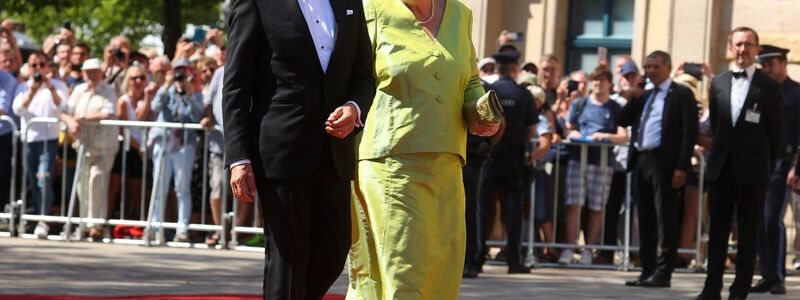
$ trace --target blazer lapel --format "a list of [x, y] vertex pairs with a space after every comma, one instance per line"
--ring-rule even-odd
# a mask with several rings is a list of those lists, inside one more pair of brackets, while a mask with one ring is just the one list
[[[320, 62], [312, 36], [299, 2], [296, 0], [279, 0], [285, 3], [282, 6], [286, 8], [286, 12], [288, 16], [288, 22], [291, 22], [301, 36], [301, 41], [309, 52], [309, 55], [312, 57], [311, 60], [320, 72], [322, 72], [321, 62]], [[274, 17], [281, 14], [280, 9], [274, 9], [269, 17]]]
[[345, 17], [345, 8], [343, 5], [342, 0], [329, 0], [332, 8], [335, 20], [334, 43], [334, 47], [329, 61], [328, 70], [327, 74], [331, 73], [332, 69], [336, 67], [337, 55], [341, 51], [340, 47], [340, 32], [347, 32], [348, 28], [340, 28], [347, 22], [343, 22], [343, 18]]
[[672, 104], [673, 92], [673, 88], [675, 84], [676, 83], [672, 82], [669, 87], [667, 93], [665, 97], [663, 106], [661, 123], [662, 133], [662, 137], [664, 132], [665, 127], [666, 128], [669, 116], [672, 109]]
[[718, 126], [726, 126], [733, 129], [733, 123], [731, 115], [731, 90], [732, 86], [731, 82], [732, 78], [732, 73], [729, 71], [720, 76], [724, 78], [722, 78], [723, 86], [722, 97], [717, 98], [719, 107], [719, 114], [720, 118]]

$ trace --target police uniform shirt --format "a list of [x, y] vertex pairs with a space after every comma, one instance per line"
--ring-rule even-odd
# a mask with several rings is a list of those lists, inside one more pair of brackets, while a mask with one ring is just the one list
[[781, 83], [782, 93], [783, 93], [785, 121], [784, 122], [784, 154], [787, 155], [783, 158], [791, 159], [791, 154], [797, 147], [800, 140], [800, 83], [788, 78]]
[[489, 89], [495, 90], [503, 108], [506, 121], [505, 129], [501, 139], [491, 150], [491, 161], [486, 170], [486, 176], [521, 176], [525, 169], [524, 155], [528, 139], [529, 128], [538, 122], [533, 96], [528, 90], [520, 86], [512, 79], [504, 77], [493, 84], [489, 85]]

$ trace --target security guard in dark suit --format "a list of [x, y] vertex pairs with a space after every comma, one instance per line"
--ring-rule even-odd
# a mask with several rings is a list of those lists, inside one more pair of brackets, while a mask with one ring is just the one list
[[784, 135], [782, 153], [778, 158], [770, 180], [763, 208], [763, 222], [761, 226], [761, 237], [759, 241], [759, 269], [763, 278], [750, 291], [756, 293], [769, 292], [773, 294], [786, 294], [786, 289], [784, 284], [786, 273], [785, 263], [786, 259], [786, 234], [783, 219], [787, 202], [787, 190], [786, 183], [787, 175], [792, 166], [792, 161], [798, 145], [798, 136], [800, 132], [800, 84], [787, 76], [787, 54], [790, 50], [770, 45], [762, 45], [762, 50], [757, 58], [762, 67], [764, 74], [775, 80], [780, 84], [783, 95], [784, 115]]
[[[484, 164], [480, 178], [479, 196], [481, 207], [481, 225], [485, 229], [490, 228], [490, 217], [487, 213], [495, 198], [499, 193], [502, 197], [502, 218], [506, 227], [507, 239], [507, 255], [508, 273], [529, 273], [530, 269], [523, 265], [523, 260], [521, 244], [522, 223], [523, 181], [526, 170], [525, 161], [525, 151], [527, 143], [535, 133], [535, 125], [538, 120], [535, 110], [534, 98], [530, 92], [516, 83], [516, 78], [519, 71], [518, 61], [520, 56], [519, 52], [507, 50], [494, 55], [497, 65], [497, 69], [500, 79], [486, 88], [496, 92], [504, 111], [505, 123], [503, 136], [492, 149], [488, 159]], [[484, 234], [482, 240], [485, 244], [487, 230], [481, 230]]]
[[467, 160], [466, 164], [462, 169], [466, 203], [465, 208], [467, 243], [466, 248], [465, 263], [462, 278], [476, 278], [481, 270], [482, 259], [481, 244], [479, 204], [479, 200], [478, 195], [481, 169], [489, 154], [491, 147], [491, 142], [489, 138], [476, 136], [468, 134], [467, 141]]

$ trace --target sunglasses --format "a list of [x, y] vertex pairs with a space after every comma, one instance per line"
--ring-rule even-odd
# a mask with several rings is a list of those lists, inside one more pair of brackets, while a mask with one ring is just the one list
[[29, 64], [34, 68], [42, 68], [47, 66], [47, 64], [45, 63], [32, 63], [34, 64]]
[[133, 76], [129, 79], [136, 81], [142, 81], [146, 80], [146, 76], [142, 75], [143, 76]]

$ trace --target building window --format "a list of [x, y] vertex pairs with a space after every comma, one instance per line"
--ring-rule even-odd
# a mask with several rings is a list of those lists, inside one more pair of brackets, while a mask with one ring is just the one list
[[570, 0], [570, 5], [567, 46], [566, 71], [579, 70], [590, 72], [597, 66], [599, 60], [598, 53], [598, 48], [603, 47], [607, 48], [609, 63], [613, 64], [617, 57], [630, 54], [633, 34], [633, 24], [634, 0]]

